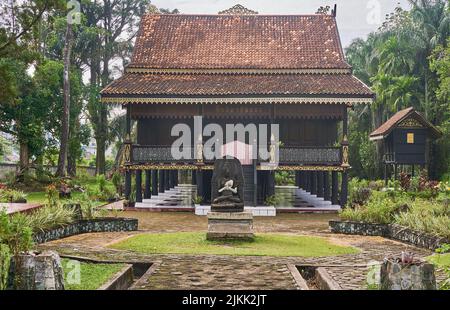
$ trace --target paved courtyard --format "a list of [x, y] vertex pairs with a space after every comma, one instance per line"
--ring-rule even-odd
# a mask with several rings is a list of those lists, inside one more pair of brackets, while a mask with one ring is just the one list
[[[135, 232], [84, 234], [42, 244], [39, 248], [56, 250], [64, 256], [93, 259], [98, 261], [143, 262], [153, 263], [152, 272], [144, 275], [134, 288], [148, 290], [161, 289], [300, 289], [289, 270], [293, 266], [311, 266], [324, 267], [333, 279], [344, 289], [367, 289], [366, 276], [369, 262], [380, 261], [387, 255], [397, 255], [405, 250], [414, 252], [418, 258], [430, 255], [431, 251], [422, 249], [379, 237], [353, 236], [331, 234], [328, 230], [328, 220], [336, 218], [338, 215], [322, 214], [282, 214], [276, 217], [266, 218], [256, 218], [254, 224], [256, 233], [271, 232], [290, 234], [320, 236], [336, 244], [356, 247], [361, 251], [357, 254], [350, 254], [335, 256], [306, 258], [302, 257], [233, 256], [218, 255], [142, 254], [108, 248], [108, 245], [133, 235], [150, 232], [206, 231], [207, 222], [206, 218], [186, 213], [123, 212], [123, 216], [139, 218], [139, 231]], [[440, 282], [443, 276], [439, 270], [436, 276]]]

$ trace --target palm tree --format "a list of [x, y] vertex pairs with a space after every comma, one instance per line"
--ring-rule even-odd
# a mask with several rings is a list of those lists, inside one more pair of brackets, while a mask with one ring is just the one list
[[418, 66], [417, 71], [423, 78], [422, 82], [423, 84], [424, 97], [423, 108], [426, 116], [434, 121], [438, 113], [438, 107], [432, 104], [431, 96], [434, 92], [432, 88], [432, 80], [436, 80], [436, 77], [430, 69], [429, 57], [434, 49], [439, 45], [446, 46], [446, 41], [450, 34], [450, 13], [447, 1], [443, 0], [409, 0], [413, 7], [411, 11], [411, 17], [414, 21], [415, 27], [404, 30], [417, 42], [418, 49], [416, 59]]

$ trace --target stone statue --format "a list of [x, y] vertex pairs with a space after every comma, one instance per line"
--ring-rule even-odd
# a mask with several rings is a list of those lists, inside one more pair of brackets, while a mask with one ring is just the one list
[[242, 212], [244, 208], [243, 192], [244, 186], [244, 181], [242, 167], [238, 159], [232, 157], [219, 159], [215, 161], [212, 179], [212, 200], [211, 211], [218, 212]]

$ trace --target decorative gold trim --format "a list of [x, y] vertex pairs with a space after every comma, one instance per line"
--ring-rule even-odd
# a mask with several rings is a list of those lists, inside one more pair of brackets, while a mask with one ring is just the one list
[[343, 145], [342, 148], [342, 167], [346, 168], [350, 167], [349, 162], [349, 149], [348, 145]]
[[259, 12], [248, 9], [242, 5], [241, 4], [237, 4], [232, 7], [226, 10], [224, 10], [217, 13], [220, 15], [257, 15], [258, 13]]
[[[209, 165], [179, 164], [181, 165], [173, 164], [169, 165], [153, 164], [143, 164], [139, 165], [128, 165], [120, 167], [125, 170], [212, 170], [214, 165]], [[273, 170], [284, 171], [343, 171], [348, 170], [344, 167], [340, 166], [279, 166]], [[257, 170], [264, 170], [264, 167], [260, 166], [257, 166]]]
[[154, 98], [150, 97], [144, 98], [122, 97], [101, 97], [101, 103], [122, 104], [201, 104], [270, 104], [272, 103], [287, 104], [345, 104], [348, 106], [352, 106], [355, 104], [369, 104], [373, 102], [373, 98], [322, 98], [318, 97], [314, 98], [300, 97], [273, 97], [251, 98], [174, 98]]
[[123, 162], [125, 164], [127, 164], [131, 162], [131, 144], [128, 143], [124, 145]]
[[338, 172], [348, 170], [344, 167], [340, 166], [279, 166], [274, 170], [285, 171], [340, 171]]
[[399, 123], [398, 127], [405, 128], [423, 128], [424, 126], [417, 120], [413, 118], [408, 118]]
[[[205, 165], [200, 168], [200, 166], [192, 164], [179, 164], [181, 165], [173, 164], [168, 165], [158, 164], [141, 164], [137, 165], [127, 165], [120, 168], [122, 168], [126, 170], [192, 170], [203, 169], [207, 169]], [[211, 168], [212, 170], [212, 165]]]
[[295, 74], [303, 75], [314, 74], [351, 74], [352, 72], [350, 68], [346, 69], [345, 68], [341, 69], [319, 69], [321, 68], [313, 69], [315, 68], [307, 69], [167, 69], [147, 68], [127, 67], [125, 70], [126, 73], [159, 74], [158, 75], [164, 74], [195, 75], [207, 74], [220, 75], [252, 75]]

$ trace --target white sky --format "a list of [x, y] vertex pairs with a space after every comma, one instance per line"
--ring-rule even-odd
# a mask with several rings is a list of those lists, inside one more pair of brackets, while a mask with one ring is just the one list
[[384, 20], [386, 14], [392, 13], [398, 2], [405, 9], [411, 8], [407, 0], [274, 0], [172, 0], [152, 0], [152, 4], [156, 5], [159, 8], [179, 9], [181, 13], [190, 14], [215, 14], [221, 11], [229, 8], [237, 4], [241, 4], [249, 9], [257, 11], [261, 14], [314, 14], [320, 6], [324, 6], [328, 5], [332, 7], [337, 3], [337, 19], [343, 47], [348, 46], [352, 40], [358, 37], [365, 37], [369, 33], [376, 30]]

